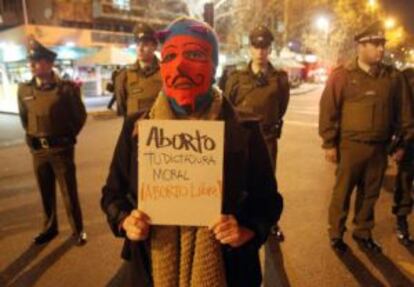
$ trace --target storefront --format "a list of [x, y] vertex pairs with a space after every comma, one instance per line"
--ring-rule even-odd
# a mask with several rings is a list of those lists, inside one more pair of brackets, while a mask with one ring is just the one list
[[105, 87], [110, 78], [115, 66], [131, 64], [135, 61], [134, 49], [129, 49], [127, 44], [119, 44], [120, 40], [127, 42], [130, 35], [123, 33], [105, 32], [83, 29], [63, 28], [59, 27], [27, 25], [14, 28], [0, 33], [0, 71], [1, 75], [0, 90], [0, 111], [13, 113], [17, 112], [17, 84], [31, 79], [30, 67], [26, 58], [26, 43], [28, 36], [33, 36], [44, 45], [54, 50], [58, 55], [55, 65], [55, 70], [61, 77], [74, 80], [81, 83], [83, 97], [98, 97], [106, 94]]

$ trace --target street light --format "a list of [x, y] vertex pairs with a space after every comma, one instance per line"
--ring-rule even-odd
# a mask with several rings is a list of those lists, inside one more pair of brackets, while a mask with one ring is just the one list
[[375, 10], [378, 8], [378, 4], [377, 0], [368, 0], [368, 3], [367, 4], [370, 9]]
[[396, 24], [396, 20], [394, 18], [390, 17], [389, 17], [385, 20], [384, 24], [385, 28], [389, 30], [395, 28]]
[[328, 18], [324, 16], [319, 16], [316, 20], [316, 22], [315, 23], [317, 28], [325, 33], [328, 33], [329, 29], [330, 23]]

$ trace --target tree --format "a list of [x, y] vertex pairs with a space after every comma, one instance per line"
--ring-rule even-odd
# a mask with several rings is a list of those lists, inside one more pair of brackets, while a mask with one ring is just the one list
[[382, 12], [379, 7], [374, 10], [365, 1], [353, 0], [338, 0], [323, 6], [329, 18], [329, 28], [323, 33], [317, 29], [313, 23], [309, 23], [308, 28], [303, 34], [303, 43], [305, 47], [309, 49], [314, 53], [328, 65], [334, 65], [343, 62], [351, 56], [354, 50], [354, 36], [365, 27], [380, 19]]
[[[330, 18], [330, 25], [329, 29], [325, 35], [321, 35], [321, 31], [318, 31], [310, 22], [307, 29], [303, 34], [303, 45], [317, 55], [328, 65], [334, 65], [345, 61], [352, 56], [354, 49], [354, 36], [368, 26], [377, 21], [384, 21], [385, 17], [385, 11], [379, 6], [370, 6], [367, 1], [351, 0], [336, 0], [322, 6], [321, 8], [325, 8]], [[394, 26], [396, 27], [386, 29], [387, 47], [391, 51], [399, 48], [406, 38], [406, 34], [402, 26]]]

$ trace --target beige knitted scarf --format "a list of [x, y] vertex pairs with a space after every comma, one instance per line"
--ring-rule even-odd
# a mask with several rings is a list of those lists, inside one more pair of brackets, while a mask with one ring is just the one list
[[[222, 256], [220, 243], [214, 237], [213, 232], [204, 227], [170, 226], [152, 226], [150, 235], [152, 275], [154, 287], [227, 287], [226, 281], [224, 263]], [[150, 119], [177, 119], [170, 107], [166, 96], [161, 92], [149, 114]], [[222, 104], [222, 97], [215, 91], [212, 104], [203, 112], [191, 119], [212, 120], [218, 119]]]

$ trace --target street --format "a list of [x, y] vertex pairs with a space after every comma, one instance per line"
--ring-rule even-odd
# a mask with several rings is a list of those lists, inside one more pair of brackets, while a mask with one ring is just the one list
[[[277, 171], [278, 184], [285, 201], [285, 206], [280, 225], [287, 239], [278, 246], [271, 237], [265, 253], [265, 286], [284, 286], [303, 287], [324, 286], [328, 287], [345, 286], [414, 286], [414, 248], [408, 249], [399, 244], [394, 234], [394, 218], [391, 213], [393, 177], [396, 168], [391, 165], [386, 176], [383, 189], [376, 210], [376, 226], [373, 237], [383, 245], [383, 255], [368, 255], [360, 251], [351, 238], [353, 210], [348, 221], [348, 232], [344, 238], [353, 250], [342, 257], [337, 256], [330, 248], [327, 230], [327, 213], [334, 180], [335, 165], [325, 162], [318, 131], [318, 105], [322, 87], [318, 86], [309, 92], [291, 97], [279, 148]], [[107, 224], [99, 205], [101, 188], [104, 184], [113, 151], [122, 122], [122, 118], [89, 116], [87, 124], [79, 137], [76, 153], [78, 182], [85, 227], [89, 242], [83, 247], [75, 247], [70, 237], [71, 233], [63, 203], [59, 194], [58, 198], [59, 236], [47, 245], [38, 247], [31, 245], [31, 241], [41, 228], [42, 218], [40, 198], [33, 173], [30, 153], [25, 145], [17, 116], [0, 115], [0, 268], [1, 272], [0, 286], [114, 286], [121, 286], [125, 274], [120, 256], [122, 240], [114, 238]], [[414, 233], [414, 222], [411, 216], [410, 223]]]

